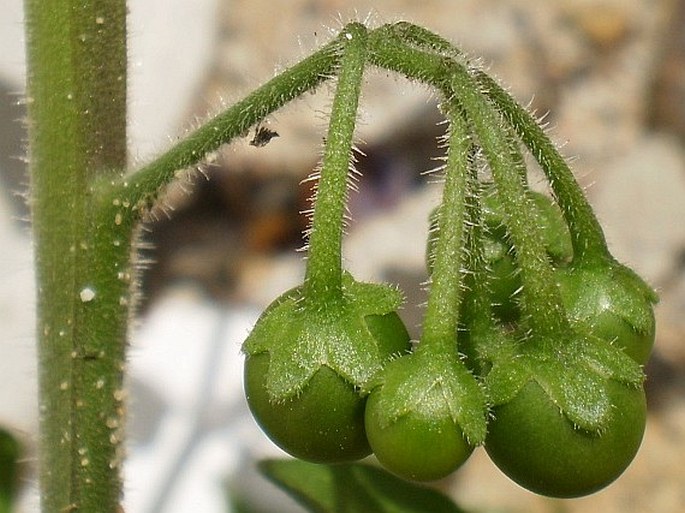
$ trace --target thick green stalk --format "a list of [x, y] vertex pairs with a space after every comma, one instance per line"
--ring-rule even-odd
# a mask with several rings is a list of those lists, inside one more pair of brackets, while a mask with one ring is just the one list
[[[91, 186], [93, 179], [119, 173], [126, 163], [126, 8], [124, 0], [55, 0], [51, 2], [25, 1], [28, 69], [29, 139], [31, 178], [31, 199], [38, 286], [38, 315], [40, 402], [40, 480], [43, 512], [91, 511], [116, 512], [121, 491], [119, 433], [122, 422], [122, 369], [127, 310], [119, 301], [127, 294], [128, 233], [122, 233], [123, 223], [100, 219], [92, 207]], [[106, 280], [115, 285], [106, 289]], [[105, 252], [97, 246], [108, 246]]]
[[448, 150], [445, 171], [445, 182], [438, 220], [438, 237], [433, 257], [434, 263], [427, 306], [419, 348], [423, 351], [434, 351], [440, 354], [456, 353], [456, 337], [460, 305], [463, 292], [463, 270], [466, 258], [465, 249], [466, 194], [469, 169], [469, 154], [470, 140], [467, 126], [461, 115], [449, 106], [450, 131], [448, 139]]
[[317, 186], [316, 198], [308, 247], [308, 259], [305, 280], [305, 298], [316, 306], [335, 304], [342, 296], [342, 246], [343, 224], [348, 184], [348, 177], [361, 84], [366, 59], [367, 37], [366, 28], [360, 24], [354, 23], [347, 26], [341, 34], [345, 43], [343, 55], [341, 61], [319, 180]]

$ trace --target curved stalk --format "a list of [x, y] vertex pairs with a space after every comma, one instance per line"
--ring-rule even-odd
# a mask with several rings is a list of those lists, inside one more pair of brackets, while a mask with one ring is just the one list
[[508, 93], [484, 72], [479, 71], [474, 75], [483, 92], [493, 103], [507, 120], [538, 162], [548, 179], [555, 196], [569, 226], [574, 253], [574, 261], [585, 263], [610, 260], [614, 261], [608, 249], [602, 228], [568, 165], [555, 146], [545, 134], [543, 129], [527, 111], [511, 98]]
[[287, 69], [223, 112], [203, 125], [150, 163], [131, 173], [123, 174], [115, 179], [101, 180], [96, 189], [101, 200], [105, 206], [115, 201], [120, 206], [118, 214], [125, 218], [137, 219], [156, 202], [163, 188], [176, 178], [179, 171], [199, 164], [212, 152], [245, 132], [268, 115], [304, 93], [313, 89], [335, 74], [340, 58], [342, 41], [340, 36], [309, 57]]
[[372, 62], [434, 86], [445, 92], [448, 98], [454, 91], [455, 99], [463, 108], [469, 124], [484, 150], [495, 179], [507, 218], [507, 222], [517, 249], [517, 259], [525, 287], [523, 309], [532, 330], [541, 335], [540, 339], [546, 339], [545, 334], [559, 334], [569, 324], [544, 251], [544, 246], [533, 215], [533, 207], [525, 192], [525, 169], [520, 169], [524, 162], [511, 135], [499, 118], [499, 114], [481, 93], [480, 88], [465, 66], [448, 57], [415, 48], [400, 40], [388, 27], [387, 37], [370, 39], [373, 43], [370, 54]]
[[[548, 179], [569, 226], [573, 228], [571, 232], [574, 255], [577, 263], [595, 263], [613, 259], [608, 250], [603, 231], [573, 174], [565, 160], [530, 113], [522, 107], [491, 77], [481, 70], [475, 70], [474, 77], [483, 93], [488, 97], [502, 114], [538, 162]], [[461, 51], [449, 41], [426, 29], [406, 22], [399, 22], [384, 28], [410, 45], [456, 59], [462, 56]]]
[[409, 79], [416, 80], [434, 87], [444, 94], [448, 99], [452, 94], [449, 81], [450, 77], [450, 69], [453, 64], [452, 58], [439, 55], [409, 46], [394, 33], [392, 25], [386, 25], [369, 34], [369, 62], [379, 67], [405, 75]]

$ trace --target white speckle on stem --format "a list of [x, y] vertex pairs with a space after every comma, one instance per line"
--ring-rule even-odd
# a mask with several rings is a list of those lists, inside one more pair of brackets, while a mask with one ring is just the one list
[[88, 302], [92, 301], [95, 297], [96, 296], [96, 292], [90, 287], [85, 287], [80, 291], [79, 296], [81, 301], [85, 303]]
[[104, 378], [99, 378], [96, 382], [96, 389], [101, 389], [104, 387], [105, 383], [105, 382]]

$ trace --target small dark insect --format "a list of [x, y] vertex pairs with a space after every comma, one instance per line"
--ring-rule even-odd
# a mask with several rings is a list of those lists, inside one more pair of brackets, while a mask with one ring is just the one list
[[254, 136], [249, 144], [256, 147], [262, 147], [268, 144], [273, 137], [279, 137], [279, 134], [275, 131], [263, 126], [257, 126]]

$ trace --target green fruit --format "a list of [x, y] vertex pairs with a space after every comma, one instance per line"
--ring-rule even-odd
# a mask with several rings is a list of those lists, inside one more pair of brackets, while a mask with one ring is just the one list
[[607, 341], [620, 348], [640, 365], [647, 364], [654, 343], [655, 333], [655, 320], [652, 304], [657, 301], [653, 291], [647, 287], [637, 275], [624, 266], [614, 264], [590, 268], [574, 266], [556, 271], [557, 279], [565, 308], [571, 320], [594, 335]]
[[521, 286], [521, 281], [511, 247], [503, 240], [495, 238], [492, 234], [485, 238], [484, 254], [490, 273], [490, 277], [488, 285], [493, 315], [502, 322], [515, 322], [520, 316], [520, 310], [518, 300], [519, 293]]
[[643, 389], [629, 387], [614, 381], [607, 382], [607, 388], [612, 407], [610, 417], [599, 433], [584, 431], [575, 427], [560, 411], [541, 387], [534, 381], [529, 381], [512, 400], [493, 409], [494, 419], [490, 421], [485, 447], [490, 457], [501, 470], [515, 482], [531, 491], [542, 495], [565, 498], [584, 496], [604, 488], [621, 475], [633, 459], [641, 443], [646, 420], [646, 404]]
[[484, 394], [476, 380], [456, 355], [435, 354], [421, 348], [421, 342], [418, 351], [394, 360], [388, 364], [378, 377], [378, 385], [370, 393], [367, 403], [365, 420], [368, 439], [375, 456], [386, 469], [405, 479], [421, 481], [430, 481], [445, 477], [461, 466], [471, 454], [474, 446], [484, 441], [486, 431], [487, 413]]
[[[485, 257], [491, 270], [490, 282], [491, 300], [494, 315], [503, 322], [514, 322], [521, 316], [517, 297], [522, 287], [522, 282], [518, 273], [515, 254], [515, 248], [506, 227], [506, 218], [493, 184], [485, 184], [483, 190], [483, 211], [486, 230]], [[564, 266], [571, 258], [573, 253], [569, 231], [559, 207], [547, 196], [541, 193], [530, 191], [529, 196], [532, 201], [539, 228], [541, 230], [545, 249], [550, 260], [556, 266]]]
[[[244, 383], [247, 401], [253, 415], [260, 426], [273, 442], [285, 451], [298, 458], [314, 462], [328, 463], [350, 461], [365, 457], [371, 452], [366, 437], [364, 425], [364, 413], [366, 398], [361, 395], [360, 390], [327, 365], [320, 365], [300, 391], [284, 399], [274, 399], [267, 388], [271, 356], [268, 351], [246, 356], [244, 371]], [[371, 315], [366, 317], [366, 325], [384, 361], [389, 360], [390, 356], [407, 352], [409, 345], [409, 336], [397, 313], [392, 312], [384, 315]], [[328, 336], [335, 338], [333, 332], [328, 331]]]
[[266, 352], [247, 358], [245, 365], [245, 385], [246, 397], [252, 413], [260, 426], [274, 443], [293, 456], [313, 462], [328, 462], [349, 461], [363, 458], [371, 452], [364, 432], [364, 400], [351, 385], [327, 367], [321, 367], [298, 396], [279, 403], [271, 402], [267, 392], [264, 378], [268, 369], [269, 357]]
[[463, 464], [473, 451], [473, 447], [468, 443], [460, 429], [440, 402], [440, 398], [428, 397], [422, 408], [408, 413], [386, 427], [379, 421], [379, 412], [382, 407], [381, 393], [372, 393], [366, 406], [366, 426], [368, 439], [379, 462], [388, 470], [401, 477], [409, 480], [428, 481], [439, 479], [450, 474]]

